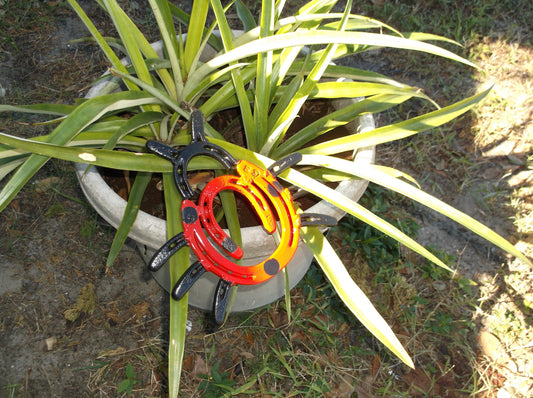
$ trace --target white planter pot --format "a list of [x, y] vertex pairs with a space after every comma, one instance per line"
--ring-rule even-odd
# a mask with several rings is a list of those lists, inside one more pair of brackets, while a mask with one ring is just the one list
[[[87, 171], [88, 166], [84, 164], [76, 164], [76, 172], [82, 189], [89, 202], [103, 218], [115, 228], [119, 225], [125, 210], [126, 202], [108, 186], [94, 166]], [[239, 286], [231, 311], [237, 312], [254, 309], [268, 304], [282, 297], [285, 293], [283, 272], [266, 282], [258, 285]], [[155, 251], [167, 241], [166, 232], [166, 222], [145, 212], [140, 211], [129, 235], [137, 244], [143, 258], [148, 262]], [[269, 256], [278, 247], [272, 236], [266, 236], [261, 226], [244, 228], [242, 235], [244, 252], [243, 265], [252, 265]], [[205, 273], [193, 286], [189, 292], [189, 304], [203, 310], [212, 310], [214, 292], [219, 279], [211, 273]], [[303, 278], [313, 259], [313, 255], [304, 243], [300, 242], [296, 254], [287, 267], [291, 289]], [[336, 189], [356, 202], [360, 199], [369, 182], [361, 180], [343, 181]], [[344, 216], [345, 212], [322, 200], [307, 210], [308, 212], [333, 215], [338, 221]], [[352, 131], [361, 133], [374, 128], [374, 120], [370, 114], [366, 114], [347, 127]], [[374, 163], [375, 147], [359, 149], [354, 157], [360, 162]], [[165, 266], [153, 275], [160, 285], [168, 291], [170, 290], [169, 268]], [[94, 97], [109, 89], [107, 81], [103, 80], [93, 87], [88, 94], [88, 98]], [[161, 51], [162, 46], [160, 42], [153, 45], [156, 51]], [[206, 59], [210, 58], [213, 54], [205, 54]], [[340, 104], [334, 101], [333, 106]]]

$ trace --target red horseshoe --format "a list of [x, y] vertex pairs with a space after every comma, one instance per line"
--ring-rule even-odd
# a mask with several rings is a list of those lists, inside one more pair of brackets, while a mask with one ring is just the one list
[[[288, 189], [284, 188], [269, 171], [260, 168], [249, 162], [242, 160], [237, 163], [236, 169], [239, 176], [220, 176], [209, 182], [202, 192], [197, 206], [190, 200], [182, 201], [182, 217], [184, 228], [184, 236], [206, 270], [214, 273], [221, 278], [234, 284], [258, 284], [271, 278], [284, 268], [292, 258], [297, 248], [301, 223], [299, 216], [296, 212]], [[227, 253], [236, 259], [237, 250], [227, 250], [228, 237], [215, 220], [212, 207], [214, 197], [223, 189], [230, 189], [242, 194], [247, 198], [262, 220], [266, 230], [272, 234], [276, 229], [276, 224], [264, 196], [269, 199], [275, 210], [280, 223], [281, 235], [279, 244], [275, 251], [265, 260], [253, 266], [241, 266], [231, 261], [214, 248], [203, 231], [202, 224], [208, 233]]]

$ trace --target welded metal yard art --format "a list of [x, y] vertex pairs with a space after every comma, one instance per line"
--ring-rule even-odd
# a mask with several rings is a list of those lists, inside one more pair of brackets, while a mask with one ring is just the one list
[[[300, 227], [306, 225], [332, 226], [336, 224], [336, 219], [325, 215], [297, 213], [292, 197], [288, 189], [283, 187], [276, 177], [286, 169], [297, 164], [301, 159], [301, 155], [296, 152], [272, 164], [267, 170], [245, 160], [238, 160], [221, 147], [207, 141], [204, 133], [202, 112], [194, 110], [191, 114], [191, 143], [182, 149], [177, 149], [156, 141], [148, 141], [146, 145], [150, 151], [172, 162], [175, 183], [179, 192], [183, 198], [181, 209], [183, 231], [169, 240], [155, 254], [149, 264], [150, 271], [158, 271], [172, 255], [185, 246], [189, 246], [198, 259], [187, 270], [172, 289], [172, 297], [179, 301], [204, 272], [212, 272], [220, 278], [215, 291], [213, 306], [215, 321], [221, 323], [226, 312], [230, 289], [234, 284], [251, 285], [267, 281], [287, 266], [295, 254], [299, 240]], [[229, 237], [216, 220], [213, 208], [216, 196], [223, 190], [232, 190], [242, 195], [252, 206], [267, 233], [272, 234], [279, 230], [279, 245], [269, 257], [257, 264], [250, 266], [243, 266], [235, 262], [243, 257], [243, 250]], [[229, 171], [233, 169], [235, 174], [221, 175], [208, 182], [196, 201], [192, 200], [195, 194], [187, 179], [187, 171], [190, 160], [197, 156], [208, 156], [214, 158]]]

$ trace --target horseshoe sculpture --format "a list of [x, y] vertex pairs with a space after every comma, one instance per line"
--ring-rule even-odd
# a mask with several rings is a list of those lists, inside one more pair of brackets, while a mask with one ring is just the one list
[[[266, 170], [246, 160], [236, 160], [224, 149], [206, 140], [203, 128], [203, 117], [200, 111], [195, 111], [191, 113], [192, 141], [182, 151], [155, 141], [148, 141], [146, 145], [150, 151], [171, 161], [174, 167], [174, 179], [178, 190], [182, 196], [181, 215], [184, 231], [170, 239], [155, 254], [149, 264], [150, 271], [156, 271], [162, 267], [172, 255], [185, 246], [189, 246], [198, 259], [184, 273], [173, 288], [171, 294], [174, 299], [180, 300], [204, 272], [211, 272], [218, 276], [220, 280], [215, 291], [213, 310], [216, 322], [221, 323], [225, 315], [231, 286], [235, 284], [252, 285], [264, 282], [272, 278], [288, 264], [296, 251], [299, 240], [300, 227], [304, 225], [317, 225], [330, 226], [336, 224], [336, 218], [317, 214], [297, 214], [289, 190], [283, 187], [276, 178], [279, 173], [301, 161], [301, 155], [297, 152], [273, 164]], [[272, 234], [278, 230], [280, 235], [278, 247], [267, 259], [251, 266], [242, 266], [233, 261], [243, 258], [243, 251], [224, 231], [216, 221], [213, 208], [215, 198], [222, 190], [231, 190], [239, 193], [249, 202], [259, 218], [266, 232]], [[190, 159], [196, 156], [209, 156], [220, 162], [227, 170], [234, 169], [237, 175], [224, 175], [214, 178], [205, 186], [196, 203], [192, 199], [194, 192], [187, 181], [187, 169]]]

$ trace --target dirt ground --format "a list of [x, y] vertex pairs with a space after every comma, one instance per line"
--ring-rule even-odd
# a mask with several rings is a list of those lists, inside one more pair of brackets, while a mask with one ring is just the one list
[[[117, 385], [128, 378], [125, 369], [129, 363], [136, 369], [134, 396], [164, 396], [166, 371], [165, 356], [168, 308], [168, 296], [149, 275], [141, 258], [131, 243], [122, 250], [115, 265], [106, 272], [104, 261], [114, 232], [87, 204], [77, 184], [72, 165], [55, 161], [47, 164], [0, 217], [0, 397], [69, 397], [116, 396]], [[430, 146], [422, 137], [405, 146], [389, 145], [378, 153], [381, 163], [398, 167], [416, 177], [424, 188], [484, 223], [515, 243], [529, 256], [533, 256], [533, 223], [528, 215], [533, 205], [533, 173], [526, 162], [533, 143], [533, 125], [531, 115], [533, 107], [533, 50], [518, 40], [511, 42], [489, 38], [484, 43], [483, 56], [476, 60], [487, 72], [487, 76], [474, 76], [466, 83], [472, 87], [488, 81], [496, 82], [491, 102], [439, 134], [454, 133], [454, 141], [446, 147]], [[478, 374], [487, 388], [484, 396], [531, 396], [533, 389], [531, 313], [533, 309], [532, 270], [524, 264], [508, 258], [493, 247], [452, 223], [422, 208], [406, 204], [404, 210], [420, 224], [419, 241], [455, 255], [458, 272], [478, 283], [476, 306], [467, 312], [477, 327], [468, 337], [478, 358], [463, 369], [464, 373]], [[0, 1], [0, 15], [8, 29], [0, 35], [0, 102], [22, 104], [48, 101], [69, 102], [83, 95], [89, 83], [103, 71], [101, 56], [93, 46], [68, 43], [70, 39], [86, 36], [86, 31], [65, 3], [60, 1]], [[192, 309], [186, 368], [190, 376], [201, 373], [206, 364], [195, 360], [204, 348], [205, 336], [211, 333], [204, 314]], [[45, 127], [20, 125], [21, 118], [0, 117], [0, 130], [25, 136], [43, 133]], [[399, 60], [394, 71], [407, 83], [417, 82], [421, 76], [410, 75]], [[91, 1], [81, 1], [87, 12], [109, 28]], [[380, 64], [391, 61], [388, 54], [369, 54], [364, 62]], [[128, 2], [131, 11], [142, 20], [144, 12], [137, 2]], [[229, 320], [227, 341], [221, 338], [221, 345], [233, 340], [230, 330], [241, 322]], [[349, 396], [374, 396], [352, 388]], [[258, 314], [258, 325], [266, 321], [265, 314]], [[446, 92], [437, 92], [437, 97], [447, 98]], [[512, 223], [518, 214], [522, 224]], [[250, 349], [243, 356], [258, 354]], [[419, 156], [419, 149], [430, 155]]]

